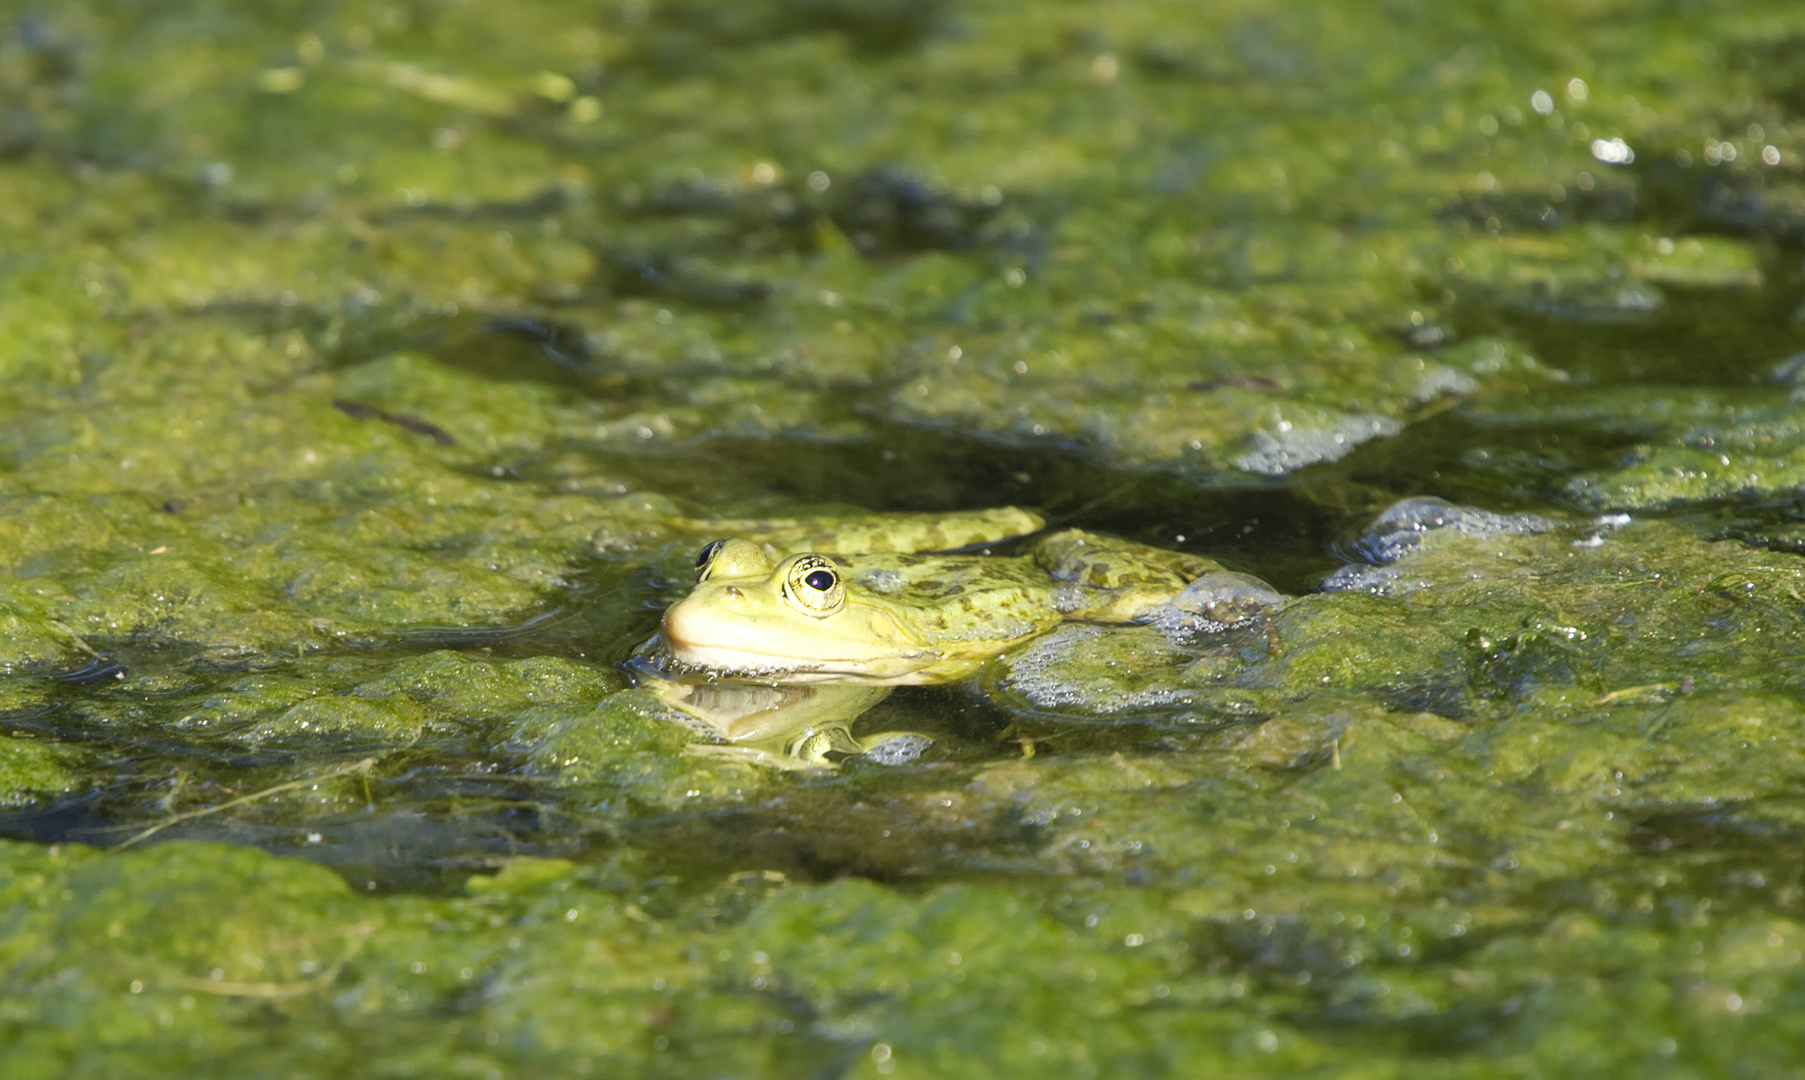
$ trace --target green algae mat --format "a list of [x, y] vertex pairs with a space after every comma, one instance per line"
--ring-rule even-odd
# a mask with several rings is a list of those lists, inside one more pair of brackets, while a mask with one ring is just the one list
[[[473, 0], [7, 3], [0, 19], [0, 1073], [11, 1078], [644, 1077], [1801, 1077], [1805, 1072], [1805, 8], [1795, 3], [1056, 0]], [[902, 688], [858, 722], [932, 737], [920, 757], [790, 772], [690, 750], [700, 736], [621, 666], [689, 585], [692, 556], [716, 521], [1000, 507], [1217, 560], [1288, 596], [1244, 625], [1065, 625], [955, 686]]]

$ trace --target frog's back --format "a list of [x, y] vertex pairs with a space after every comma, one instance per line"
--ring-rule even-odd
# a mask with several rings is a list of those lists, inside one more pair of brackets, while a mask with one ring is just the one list
[[1068, 528], [1045, 538], [1035, 546], [1033, 559], [1055, 585], [1055, 602], [1068, 618], [1109, 623], [1142, 621], [1201, 576], [1222, 569], [1218, 563], [1206, 558]]
[[1054, 584], [1043, 570], [1029, 559], [977, 556], [923, 556], [900, 554], [844, 556], [837, 559], [849, 583], [883, 606], [924, 645], [955, 645], [961, 643], [1008, 643], [1038, 634], [1063, 620], [1050, 599]]
[[1013, 506], [946, 513], [892, 512], [806, 518], [731, 519], [691, 522], [692, 527], [716, 536], [740, 536], [763, 546], [775, 562], [788, 555], [811, 552], [830, 556], [955, 551], [1028, 535], [1041, 529], [1045, 522], [1040, 516]]

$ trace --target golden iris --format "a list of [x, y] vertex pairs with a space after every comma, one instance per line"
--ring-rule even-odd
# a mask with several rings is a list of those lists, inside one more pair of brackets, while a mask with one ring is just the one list
[[786, 600], [806, 613], [815, 616], [826, 616], [838, 610], [845, 602], [845, 590], [839, 574], [831, 560], [818, 554], [805, 554], [793, 558], [785, 575], [783, 594]]

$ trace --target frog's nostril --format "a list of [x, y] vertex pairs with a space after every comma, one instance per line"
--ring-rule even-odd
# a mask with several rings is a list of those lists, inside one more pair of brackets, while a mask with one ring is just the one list
[[740, 589], [734, 586], [727, 586], [724, 590], [726, 596], [733, 599], [741, 599], [743, 594]]

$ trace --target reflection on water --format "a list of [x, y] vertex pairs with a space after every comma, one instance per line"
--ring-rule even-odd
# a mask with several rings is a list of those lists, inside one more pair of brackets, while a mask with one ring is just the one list
[[885, 732], [859, 737], [851, 729], [858, 719], [890, 695], [891, 687], [854, 684], [775, 684], [722, 681], [703, 678], [687, 681], [671, 669], [663, 658], [660, 639], [653, 639], [628, 665], [638, 686], [652, 691], [659, 699], [693, 722], [704, 740], [691, 745], [690, 753], [735, 759], [783, 769], [826, 769], [847, 756], [865, 756], [884, 764], [903, 764], [915, 760], [935, 740], [914, 732]]

